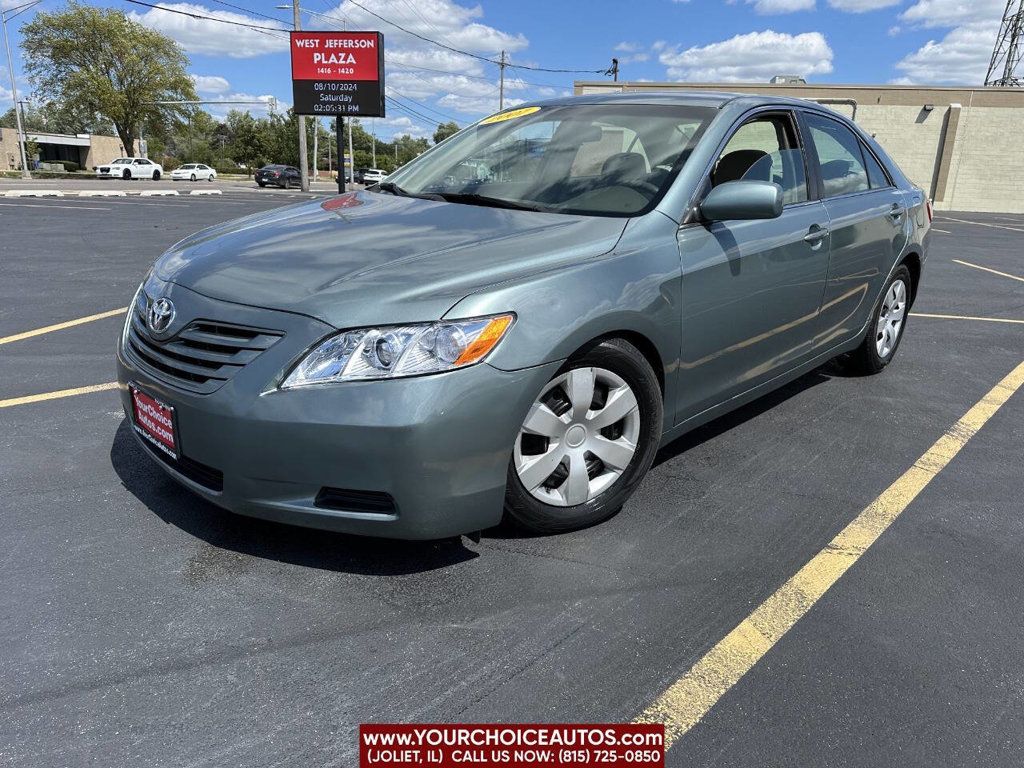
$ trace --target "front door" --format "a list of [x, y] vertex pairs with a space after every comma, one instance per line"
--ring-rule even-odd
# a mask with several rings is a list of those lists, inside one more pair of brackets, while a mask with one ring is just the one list
[[809, 359], [819, 324], [818, 314], [827, 274], [829, 258], [829, 220], [822, 202], [809, 199], [806, 162], [794, 116], [788, 112], [761, 113], [739, 127], [728, 142], [705, 184], [707, 189], [726, 182], [747, 179], [771, 181], [783, 187], [785, 207], [779, 219], [700, 222], [681, 227], [678, 234], [682, 268], [682, 327], [678, 421], [683, 421], [731, 397], [738, 395]]

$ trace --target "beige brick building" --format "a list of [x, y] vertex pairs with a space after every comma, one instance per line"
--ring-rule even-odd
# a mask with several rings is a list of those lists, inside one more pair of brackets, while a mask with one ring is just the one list
[[909, 177], [933, 198], [936, 209], [1024, 213], [1024, 89], [1014, 88], [824, 85], [820, 84], [784, 85], [726, 83], [712, 84], [627, 82], [576, 82], [575, 94], [688, 90], [708, 90], [780, 95], [817, 100], [852, 118], [879, 141]]
[[[38, 148], [38, 159], [47, 162], [63, 160], [75, 162], [83, 169], [88, 170], [95, 166], [125, 155], [124, 149], [120, 139], [115, 136], [88, 134], [58, 134], [27, 131], [26, 135], [30, 141], [34, 141]], [[8, 171], [21, 169], [21, 164], [17, 130], [13, 128], [0, 128], [0, 170]], [[32, 166], [33, 158], [29, 158], [29, 165]]]

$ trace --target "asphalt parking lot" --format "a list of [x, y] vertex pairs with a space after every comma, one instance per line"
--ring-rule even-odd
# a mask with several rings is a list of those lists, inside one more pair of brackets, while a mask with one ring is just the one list
[[[1024, 392], [993, 388], [1024, 360], [1024, 216], [938, 213], [922, 286], [898, 358], [880, 377], [849, 378], [832, 364], [669, 445], [624, 512], [601, 526], [567, 535], [531, 539], [502, 529], [435, 543], [379, 542], [235, 517], [199, 500], [166, 478], [134, 441], [110, 382], [123, 308], [156, 255], [179, 238], [207, 224], [299, 201], [304, 195], [227, 189], [219, 198], [0, 200], [0, 764], [24, 766], [356, 765], [358, 722], [620, 722], [666, 709], [676, 737], [666, 763], [672, 766], [1018, 766], [1024, 763], [1024, 476]], [[738, 628], [880, 498], [897, 498], [890, 526], [848, 561], [845, 573], [819, 579], [775, 626], [784, 628], [752, 653], [714, 656]], [[710, 670], [712, 693], [684, 700], [671, 694], [693, 669]], [[937, 460], [933, 445], [946, 433], [961, 441], [959, 452]], [[928, 468], [930, 482], [908, 493], [904, 472]], [[101, 318], [29, 335], [31, 331], [95, 315]], [[985, 418], [959, 422], [980, 403]]]

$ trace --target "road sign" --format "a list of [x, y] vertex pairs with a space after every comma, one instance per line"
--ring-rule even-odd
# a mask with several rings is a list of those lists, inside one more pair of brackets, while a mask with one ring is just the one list
[[378, 32], [317, 32], [297, 31], [290, 34], [294, 113], [304, 115], [321, 116], [384, 117], [384, 67], [383, 36]]

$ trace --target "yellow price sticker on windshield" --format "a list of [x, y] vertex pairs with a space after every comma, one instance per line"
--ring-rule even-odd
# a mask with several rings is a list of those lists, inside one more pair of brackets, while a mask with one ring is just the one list
[[541, 109], [537, 106], [532, 106], [499, 113], [488, 117], [480, 121], [481, 125], [496, 123], [518, 118], [535, 113]]

